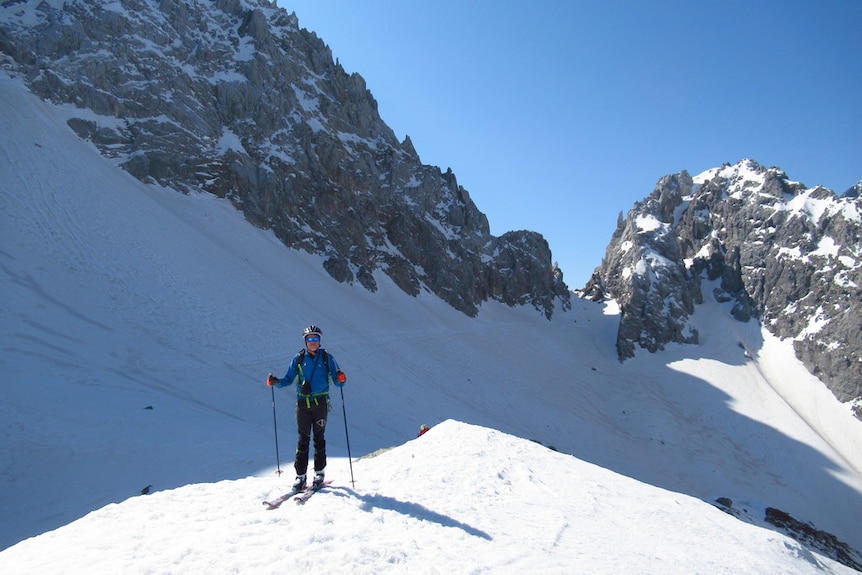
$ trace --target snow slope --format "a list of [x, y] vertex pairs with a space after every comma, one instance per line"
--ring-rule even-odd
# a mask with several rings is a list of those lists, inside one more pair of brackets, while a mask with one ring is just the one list
[[[421, 565], [441, 571], [515, 570], [547, 560], [548, 572], [673, 572], [768, 572], [734, 564], [725, 548], [778, 565], [778, 573], [839, 569], [771, 529], [750, 525], [717, 511], [709, 502], [727, 496], [757, 524], [766, 506], [778, 507], [862, 550], [862, 425], [792, 358], [792, 351], [754, 326], [735, 323], [714, 303], [695, 313], [704, 342], [618, 363], [613, 346], [617, 321], [614, 308], [577, 300], [574, 310], [548, 321], [535, 311], [487, 303], [477, 318], [468, 318], [425, 293], [413, 299], [379, 276], [377, 294], [330, 280], [316, 257], [287, 250], [271, 233], [250, 227], [228, 203], [206, 195], [184, 195], [138, 182], [77, 138], [63, 123], [69, 111], [38, 101], [14, 79], [0, 75], [0, 374], [0, 458], [0, 549], [0, 572], [28, 572], [36, 565], [72, 572], [84, 565], [127, 564], [126, 572], [287, 572], [317, 551], [330, 551], [332, 571], [380, 572]], [[302, 509], [264, 512], [258, 501], [283, 489], [291, 478], [274, 474], [273, 396], [263, 382], [269, 370], [281, 374], [301, 344], [301, 329], [310, 322], [324, 327], [324, 344], [349, 374], [343, 402], [337, 394], [328, 435], [334, 488]], [[292, 391], [278, 390], [275, 398], [281, 466], [288, 474], [295, 436], [289, 407]], [[348, 416], [353, 457], [411, 440], [422, 422], [435, 426], [434, 433], [374, 458], [354, 462], [358, 483], [350, 487], [342, 404]], [[566, 456], [515, 436], [555, 447]], [[677, 558], [697, 544], [698, 554]]]
[[[263, 510], [259, 500], [278, 493], [271, 479], [257, 477], [188, 486], [104, 507], [68, 526], [21, 543], [0, 554], [0, 569], [8, 573], [370, 573], [631, 573], [665, 575], [675, 573], [855, 573], [850, 569], [815, 555], [788, 538], [739, 521], [697, 499], [650, 486], [533, 443], [481, 427], [446, 420], [416, 440], [374, 458], [357, 461], [353, 469], [360, 480], [351, 488], [344, 460], [332, 467], [342, 481], [315, 495], [304, 507], [287, 502], [275, 511]], [[439, 462], [446, 460], [459, 470], [456, 478]]]

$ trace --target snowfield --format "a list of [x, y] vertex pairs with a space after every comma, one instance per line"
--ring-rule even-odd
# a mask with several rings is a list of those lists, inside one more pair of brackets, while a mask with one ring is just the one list
[[[206, 194], [183, 195], [135, 180], [74, 135], [64, 122], [77, 111], [40, 102], [9, 71], [0, 71], [0, 453], [0, 573], [522, 573], [855, 573], [763, 522], [765, 507], [775, 507], [862, 550], [862, 424], [793, 358], [791, 347], [751, 324], [740, 324], [710, 298], [693, 316], [703, 342], [618, 362], [614, 347], [618, 313], [613, 305], [579, 301], [549, 322], [536, 310], [487, 303], [475, 319], [453, 310], [426, 292], [410, 298], [381, 274], [378, 293], [334, 282], [322, 269], [320, 257], [288, 250], [270, 232], [252, 228], [229, 203]], [[273, 392], [263, 384], [270, 370], [280, 375], [302, 344], [301, 329], [310, 322], [323, 327], [323, 343], [349, 376], [343, 397], [336, 391], [327, 435], [333, 484], [301, 507], [289, 502], [269, 512], [260, 503], [288, 489], [295, 438], [290, 389]], [[718, 497], [732, 501], [732, 515], [717, 508]], [[416, 439], [419, 424], [432, 425], [431, 431]], [[349, 431], [353, 484], [345, 430]]]
[[815, 555], [793, 540], [742, 522], [698, 499], [656, 488], [501, 432], [447, 420], [417, 439], [381, 455], [354, 462], [355, 486], [351, 486], [345, 460], [329, 467], [339, 481], [313, 496], [303, 507], [288, 501], [276, 510], [266, 511], [259, 502], [287, 487], [290, 481], [258, 477], [194, 485], [139, 497], [95, 511], [65, 527], [24, 542], [0, 554], [0, 565], [6, 573], [360, 573], [633, 573], [663, 575], [670, 573], [853, 573], [850, 569]]

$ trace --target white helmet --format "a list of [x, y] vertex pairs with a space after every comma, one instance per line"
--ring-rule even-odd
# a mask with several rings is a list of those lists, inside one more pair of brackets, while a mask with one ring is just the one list
[[322, 330], [318, 327], [314, 325], [310, 325], [304, 329], [303, 334], [303, 340], [310, 335], [322, 336]]

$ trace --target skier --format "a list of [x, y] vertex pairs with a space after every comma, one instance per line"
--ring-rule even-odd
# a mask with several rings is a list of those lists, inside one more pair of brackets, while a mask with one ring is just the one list
[[305, 488], [309, 456], [310, 441], [313, 433], [314, 445], [314, 473], [312, 488], [318, 488], [323, 484], [326, 464], [325, 433], [328, 414], [330, 409], [329, 388], [331, 383], [340, 387], [346, 382], [346, 376], [339, 368], [333, 356], [321, 347], [322, 330], [314, 325], [309, 325], [303, 332], [305, 347], [293, 358], [284, 377], [280, 379], [270, 373], [267, 380], [267, 385], [281, 388], [295, 383], [297, 387], [296, 417], [298, 432], [298, 441], [294, 466], [297, 476], [292, 488], [297, 491]]

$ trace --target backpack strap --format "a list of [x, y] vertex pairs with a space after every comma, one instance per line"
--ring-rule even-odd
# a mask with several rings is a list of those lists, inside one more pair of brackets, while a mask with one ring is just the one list
[[[323, 362], [328, 374], [331, 378], [329, 363], [329, 355], [324, 348], [320, 351], [322, 352]], [[299, 366], [303, 360], [306, 353], [306, 349], [304, 348], [299, 351], [298, 355], [299, 357], [298, 362]]]
[[331, 371], [329, 364], [329, 355], [325, 349], [321, 350], [323, 354], [323, 362], [327, 373], [328, 383], [333, 384]]
[[[303, 347], [298, 354], [297, 369], [297, 377], [296, 381], [298, 387], [302, 382], [305, 379], [302, 368], [302, 364], [307, 350]], [[333, 383], [332, 376], [329, 364], [329, 356], [325, 349], [321, 349], [324, 366], [327, 374], [327, 381], [331, 386]], [[306, 406], [310, 407], [310, 402], [311, 398], [316, 396], [314, 394], [308, 395], [298, 394], [306, 399]], [[318, 395], [328, 396], [328, 393]], [[315, 398], [315, 404], [317, 401]]]

